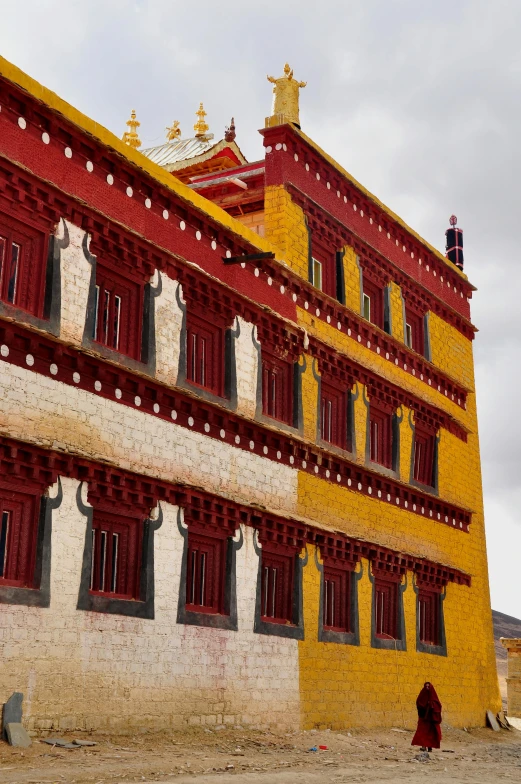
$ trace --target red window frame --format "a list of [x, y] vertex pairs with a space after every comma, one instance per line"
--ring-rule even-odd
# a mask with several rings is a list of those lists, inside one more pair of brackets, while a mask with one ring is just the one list
[[323, 600], [322, 604], [323, 616], [323, 628], [327, 630], [348, 633], [353, 631], [351, 621], [351, 609], [352, 571], [337, 568], [324, 564], [323, 581]]
[[311, 245], [311, 253], [312, 257], [321, 263], [322, 271], [322, 283], [321, 290], [329, 296], [336, 299], [337, 291], [336, 251], [332, 251], [312, 240]]
[[346, 392], [334, 387], [323, 380], [321, 382], [321, 406], [320, 410], [321, 422], [321, 436], [322, 440], [342, 449], [346, 449], [347, 443], [347, 397]]
[[288, 424], [293, 425], [293, 406], [294, 364], [290, 360], [284, 359], [268, 353], [262, 350], [262, 394], [263, 414], [269, 417]]
[[28, 312], [37, 317], [42, 317], [44, 301], [48, 236], [44, 233], [15, 219], [3, 212], [0, 212], [0, 301], [12, 305]]
[[261, 560], [261, 620], [272, 623], [284, 624], [293, 623], [293, 599], [295, 564], [296, 555], [292, 553], [275, 552], [270, 550], [266, 550], [265, 544], [262, 549]]
[[224, 614], [224, 598], [225, 590], [227, 537], [204, 534], [188, 529], [186, 585], [186, 611], [202, 613]]
[[96, 272], [94, 318], [92, 340], [117, 352], [138, 360], [141, 358], [141, 342], [144, 292], [144, 284], [124, 277], [116, 272], [109, 266], [98, 259], [96, 265]]
[[[381, 329], [384, 329], [384, 294], [383, 287], [378, 285], [371, 280], [367, 280], [364, 272], [362, 276], [363, 284], [363, 295], [370, 297], [370, 317], [368, 321]], [[365, 312], [363, 308], [362, 314], [363, 316]]]
[[0, 585], [6, 585], [18, 587], [34, 588], [36, 556], [42, 489], [9, 484], [5, 482], [0, 482]]
[[413, 477], [415, 481], [427, 486], [434, 486], [434, 463], [435, 441], [435, 435], [415, 426], [413, 446]]
[[375, 636], [380, 639], [394, 640], [397, 639], [398, 621], [399, 582], [376, 576], [374, 579], [374, 622]]
[[376, 464], [392, 469], [392, 444], [393, 414], [392, 412], [379, 407], [371, 402], [369, 413], [369, 453], [370, 461]]
[[[405, 308], [405, 323], [404, 328], [406, 345], [414, 351], [423, 356], [425, 351], [424, 328], [424, 317], [407, 306]], [[410, 340], [409, 342], [407, 332], [408, 334], [407, 326], [410, 326]]]
[[208, 390], [217, 395], [222, 396], [224, 384], [224, 330], [221, 325], [210, 323], [199, 316], [188, 310], [186, 320], [186, 377], [189, 382], [195, 385]]
[[140, 600], [140, 581], [145, 515], [133, 516], [125, 513], [121, 514], [104, 508], [94, 507], [92, 523], [90, 593], [114, 598]]
[[440, 631], [441, 627], [440, 608], [440, 593], [420, 587], [417, 598], [418, 626], [418, 631], [419, 641], [427, 645], [432, 645], [436, 646], [440, 645]]

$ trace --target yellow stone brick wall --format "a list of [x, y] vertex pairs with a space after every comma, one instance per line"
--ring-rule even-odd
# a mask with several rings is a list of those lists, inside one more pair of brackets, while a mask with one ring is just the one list
[[353, 247], [345, 246], [343, 260], [345, 291], [345, 301], [346, 307], [357, 313], [360, 313], [361, 307], [361, 272], [358, 260], [358, 257]]
[[292, 202], [290, 195], [283, 186], [268, 186], [265, 191], [265, 220], [264, 224], [265, 238], [273, 245], [279, 259], [283, 261], [293, 270], [303, 278], [308, 281], [309, 265], [309, 237], [305, 218], [303, 210]]
[[[304, 728], [393, 725], [413, 727], [416, 720], [415, 699], [425, 679], [433, 680], [443, 703], [445, 720], [454, 726], [484, 725], [485, 709], [499, 710], [500, 704], [494, 656], [484, 526], [475, 394], [469, 394], [466, 411], [432, 387], [299, 307], [296, 320], [307, 332], [426, 402], [444, 410], [470, 432], [467, 443], [443, 429], [439, 435], [439, 498], [473, 510], [472, 525], [468, 534], [436, 520], [423, 517], [301, 472], [298, 483], [298, 513], [318, 523], [354, 536], [454, 567], [472, 575], [471, 588], [450, 583], [447, 587], [444, 611], [447, 657], [416, 652], [416, 600], [411, 573], [403, 596], [407, 647], [401, 652], [371, 648], [371, 584], [368, 577], [368, 562], [364, 562], [364, 573], [358, 584], [359, 600], [360, 646], [318, 642], [320, 576], [312, 550], [304, 574], [305, 640], [299, 643], [301, 717]], [[308, 239], [304, 212], [294, 204], [282, 186], [266, 189], [266, 238], [275, 245], [283, 260], [306, 280], [308, 276]], [[474, 387], [472, 343], [433, 312], [428, 319], [433, 364], [472, 391]], [[357, 313], [361, 312], [360, 269], [354, 248], [344, 248], [344, 264], [346, 307]], [[315, 440], [318, 386], [308, 357], [308, 367], [302, 378], [305, 439]], [[399, 479], [409, 482], [413, 439], [409, 408], [401, 408]], [[364, 388], [359, 384], [359, 395], [354, 404], [356, 463], [365, 464], [367, 416]], [[404, 342], [403, 301], [399, 284], [389, 283], [392, 335]]]
[[393, 337], [394, 337], [404, 343], [404, 330], [403, 307], [403, 301], [401, 291], [401, 287], [392, 281], [390, 284], [390, 298], [391, 320], [391, 329]]

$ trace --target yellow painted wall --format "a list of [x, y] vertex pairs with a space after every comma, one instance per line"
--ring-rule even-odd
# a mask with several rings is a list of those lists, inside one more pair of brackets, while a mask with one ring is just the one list
[[[304, 573], [304, 612], [305, 638], [299, 645], [301, 716], [303, 727], [402, 726], [413, 727], [416, 721], [415, 699], [425, 679], [433, 681], [444, 705], [444, 719], [454, 727], [484, 725], [486, 709], [498, 710], [500, 703], [495, 664], [488, 580], [474, 383], [472, 343], [433, 312], [428, 319], [433, 364], [470, 390], [466, 411], [430, 386], [301, 308], [297, 308], [297, 321], [301, 326], [342, 353], [429, 404], [442, 409], [469, 431], [467, 443], [442, 429], [439, 437], [439, 497], [473, 511], [470, 533], [455, 529], [441, 521], [424, 517], [301, 471], [298, 486], [298, 514], [346, 534], [445, 564], [472, 575], [471, 588], [448, 583], [444, 611], [448, 657], [416, 652], [416, 599], [410, 573], [404, 599], [407, 651], [399, 652], [371, 648], [371, 585], [366, 561], [359, 585], [360, 646], [318, 642], [320, 576], [312, 550]], [[308, 237], [304, 214], [281, 185], [266, 189], [265, 237], [272, 242], [281, 258], [305, 280], [308, 276]], [[309, 366], [302, 379], [305, 439], [315, 440], [317, 429], [317, 383]], [[360, 314], [360, 269], [354, 248], [344, 248], [346, 307]], [[408, 408], [403, 407], [400, 429], [399, 480], [409, 482], [413, 440]], [[367, 412], [362, 385], [355, 405], [355, 462], [365, 464]], [[391, 281], [390, 292], [392, 335], [404, 342], [403, 304], [400, 287]]]

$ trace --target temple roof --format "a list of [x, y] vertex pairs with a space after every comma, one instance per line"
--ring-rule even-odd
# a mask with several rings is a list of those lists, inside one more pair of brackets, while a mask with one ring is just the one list
[[206, 165], [202, 168], [207, 172], [220, 171], [246, 164], [246, 159], [235, 141], [221, 140], [216, 142], [213, 137], [205, 136], [186, 139], [177, 139], [155, 147], [139, 150], [142, 154], [168, 171], [176, 173], [188, 168], [194, 169], [217, 158], [211, 166]]

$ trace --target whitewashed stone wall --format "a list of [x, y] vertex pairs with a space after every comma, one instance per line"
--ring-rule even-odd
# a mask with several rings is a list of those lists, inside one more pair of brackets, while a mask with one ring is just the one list
[[254, 418], [256, 411], [257, 384], [259, 361], [259, 355], [252, 338], [256, 337], [256, 327], [241, 317], [237, 317], [240, 333], [235, 342], [236, 370], [237, 382], [237, 413], [250, 418]]
[[296, 512], [298, 474], [296, 470], [180, 426], [98, 395], [60, 382], [60, 367], [56, 379], [39, 375], [31, 370], [3, 362], [0, 377], [0, 432], [8, 436], [62, 451], [74, 453], [169, 481], [182, 481], [218, 494], [226, 493], [246, 503], [258, 503], [276, 510]]
[[182, 727], [188, 724], [233, 724], [295, 728], [299, 726], [298, 642], [253, 633], [258, 557], [253, 547], [253, 529], [243, 528], [244, 543], [236, 555], [238, 611], [238, 632], [181, 625], [176, 622], [183, 544], [177, 525], [177, 508], [164, 503], [162, 525], [155, 535], [155, 572], [156, 620], [145, 620], [76, 610], [86, 523], [76, 504], [77, 481], [62, 477], [63, 502], [53, 515], [51, 589], [51, 607], [47, 609], [3, 605], [0, 614], [0, 702], [16, 690], [24, 692], [24, 715], [30, 729], [93, 729], [127, 731]]
[[65, 341], [77, 344], [81, 344], [83, 338], [91, 274], [91, 265], [85, 255], [83, 247], [86, 232], [72, 223], [63, 220], [59, 222], [56, 234], [61, 240], [64, 235], [64, 222], [66, 225], [69, 236], [69, 244], [67, 248], [61, 250], [60, 260], [61, 282], [61, 322], [60, 337]]
[[183, 312], [178, 303], [177, 294], [183, 302], [181, 285], [167, 276], [156, 271], [156, 275], [161, 275], [162, 291], [160, 295], [154, 299], [155, 307], [156, 362], [156, 376], [158, 380], [172, 386], [177, 383], [179, 366], [180, 346]]

